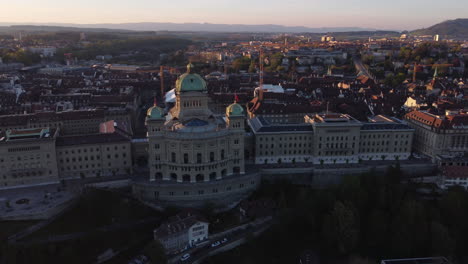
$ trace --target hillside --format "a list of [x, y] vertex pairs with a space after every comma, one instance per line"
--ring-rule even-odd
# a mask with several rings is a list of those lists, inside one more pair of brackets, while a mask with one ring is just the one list
[[427, 28], [423, 29], [416, 30], [410, 33], [416, 35], [434, 35], [438, 34], [442, 36], [453, 38], [468, 38], [468, 19], [457, 19], [445, 21]]
[[153, 22], [131, 23], [105, 24], [81, 24], [59, 23], [47, 23], [43, 24], [33, 23], [27, 23], [27, 25], [20, 25], [4, 22], [0, 22], [0, 31], [3, 26], [3, 31], [9, 30], [34, 30], [53, 31], [62, 30], [73, 31], [86, 29], [86, 31], [91, 31], [95, 30], [102, 31], [116, 30], [145, 31], [166, 31], [219, 32], [266, 32], [315, 33], [340, 32], [369, 31], [376, 31], [372, 28], [350, 27], [324, 27], [316, 28], [301, 26], [288, 26], [269, 24], [252, 25], [250, 24], [222, 24], [200, 23], [163, 23]]

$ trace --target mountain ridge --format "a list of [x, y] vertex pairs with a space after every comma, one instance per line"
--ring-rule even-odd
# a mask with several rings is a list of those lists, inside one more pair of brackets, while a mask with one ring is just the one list
[[454, 38], [463, 37], [468, 37], [468, 18], [458, 18], [456, 19], [443, 21], [443, 22], [433, 25], [427, 28], [420, 29], [410, 32], [415, 35], [434, 35], [438, 34], [442, 36]]
[[372, 31], [379, 31], [381, 29], [356, 27], [321, 27], [287, 26], [272, 24], [260, 24], [256, 25], [250, 24], [225, 24], [203, 23], [181, 23], [159, 22], [146, 22], [124, 23], [110, 23], [88, 24], [58, 23], [16, 23], [0, 22], [0, 26], [47, 26], [95, 29], [127, 30], [138, 31], [195, 31], [218, 32], [250, 32], [293, 33], [318, 33], [339, 32]]

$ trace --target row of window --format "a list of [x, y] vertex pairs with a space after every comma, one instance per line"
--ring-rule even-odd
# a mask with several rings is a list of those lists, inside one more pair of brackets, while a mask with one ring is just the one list
[[[73, 149], [69, 152], [68, 150], [61, 152], [63, 151], [59, 151], [59, 155], [67, 154], [72, 153], [70, 154], [75, 154], [75, 149]], [[76, 153], [82, 153], [80, 152], [86, 153], [88, 152], [88, 148], [85, 148], [81, 149], [76, 149]], [[100, 149], [98, 147], [94, 148], [90, 147], [92, 148], [89, 148], [89, 152], [95, 152], [93, 151], [99, 152]], [[116, 151], [119, 150], [119, 147], [118, 146], [114, 146], [112, 149], [112, 151]], [[122, 150], [126, 150], [126, 146], [124, 145], [123, 144], [120, 148]], [[106, 147], [107, 152], [108, 151], [111, 151], [111, 147]]]
[[[183, 156], [183, 162], [184, 164], [188, 164], [190, 162], [189, 155], [188, 153], [184, 153]], [[203, 163], [202, 155], [201, 153], [197, 153], [196, 156], [196, 163]], [[209, 162], [214, 162], [215, 160], [215, 154], [214, 152], [210, 152], [209, 155]], [[176, 163], [177, 161], [176, 154], [177, 153], [173, 152], [171, 154], [171, 162]], [[220, 159], [223, 160], [225, 159], [225, 151], [223, 148], [220, 152]]]
[[[205, 175], [203, 174], [198, 174], [194, 177], [194, 181], [199, 182], [201, 182], [205, 180]], [[192, 176], [188, 174], [184, 174], [183, 176], [182, 174], [182, 182], [191, 182], [192, 180]], [[162, 180], [164, 175], [160, 172], [156, 172], [154, 175], [156, 180]], [[209, 180], [215, 180], [217, 177], [217, 173], [215, 172], [211, 172], [208, 177]], [[178, 174], [174, 173], [170, 173], [170, 179], [174, 181], [178, 181]], [[234, 167], [233, 169], [233, 173], [235, 174], [239, 174], [240, 172], [240, 167]], [[227, 169], [223, 169], [221, 172], [221, 177], [225, 177], [227, 173]]]
[[[259, 141], [261, 142], [265, 141], [266, 142], [271, 141], [275, 142], [278, 141], [282, 141], [283, 139], [283, 137], [277, 137], [273, 136], [271, 137], [259, 137]], [[291, 136], [287, 137], [284, 137], [284, 140], [307, 140], [311, 138], [307, 136], [295, 136], [293, 137]]]
[[[76, 165], [64, 167], [61, 167], [61, 171], [65, 171], [65, 170], [69, 171], [73, 170], [82, 169], [97, 168], [101, 167], [101, 164], [97, 163], [98, 164], [92, 164], [78, 165], [78, 166]], [[123, 161], [122, 165], [126, 166], [127, 164], [127, 162], [125, 161]], [[110, 163], [108, 163], [108, 167], [112, 167], [112, 164]]]
[[[94, 161], [96, 158], [96, 160], [100, 160], [100, 156], [98, 154], [96, 157], [92, 156], [87, 157], [89, 156], [80, 157], [82, 156], [69, 158], [64, 159], [60, 159], [59, 162], [62, 163], [76, 162], [77, 160], [78, 162], [85, 161], [89, 161], [87, 160]], [[111, 159], [113, 158], [117, 159], [120, 158], [120, 155], [116, 153], [113, 157], [109, 154], [107, 155], [107, 159]], [[127, 155], [126, 153], [122, 153], [121, 157], [126, 159]]]
[[[199, 190], [195, 193], [193, 194], [203, 195], [205, 194], [205, 190]], [[176, 196], [178, 192], [170, 191], [168, 193], [169, 196]], [[187, 196], [191, 194], [191, 192], [189, 191], [184, 191], [180, 193], [184, 195], [185, 196]], [[211, 189], [211, 193], [218, 193], [220, 189], [216, 188], [212, 188], [214, 189]], [[238, 189], [241, 189], [246, 187], [247, 186], [243, 183], [242, 183], [237, 186], [239, 186]], [[230, 191], [233, 189], [232, 186], [229, 186], [225, 188], [225, 191]], [[159, 192], [155, 192], [155, 197], [157, 200], [159, 196]], [[251, 181], [250, 184], [251, 185], [255, 185], [255, 181]], [[206, 193], [210, 193], [208, 190]]]
[[[312, 147], [312, 143], [307, 143], [309, 144], [303, 143], [305, 144], [299, 143], [294, 143], [284, 144], [284, 145], [280, 143], [278, 146], [279, 148], [286, 147]], [[265, 149], [271, 148], [275, 148], [275, 144], [271, 143], [273, 144], [268, 144], [262, 145], [264, 144], [259, 144], [259, 148], [261, 148], [265, 147]]]

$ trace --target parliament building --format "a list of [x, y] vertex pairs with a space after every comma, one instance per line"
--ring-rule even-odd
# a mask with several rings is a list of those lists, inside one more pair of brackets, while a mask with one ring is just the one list
[[208, 107], [209, 100], [206, 83], [201, 76], [192, 72], [193, 65], [189, 64], [186, 73], [180, 76], [176, 82], [176, 99], [175, 106], [166, 114], [164, 110], [155, 104], [147, 112], [146, 120], [148, 143], [148, 163], [150, 174], [148, 179], [135, 180], [133, 187], [134, 195], [145, 201], [154, 202], [163, 205], [179, 205], [199, 207], [207, 203], [219, 204], [224, 206], [237, 203], [253, 191], [260, 182], [259, 174], [247, 174], [245, 168], [244, 150], [245, 122], [245, 115], [243, 107], [235, 102], [227, 107], [225, 115], [216, 115]]

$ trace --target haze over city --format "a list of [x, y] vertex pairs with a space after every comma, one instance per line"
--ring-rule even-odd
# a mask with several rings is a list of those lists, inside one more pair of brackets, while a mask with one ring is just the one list
[[10, 2], [5, 7], [0, 22], [21, 23], [73, 23], [84, 24], [107, 23], [152, 22], [242, 24], [275, 24], [289, 26], [328, 27], [359, 27], [398, 30], [409, 30], [426, 27], [446, 20], [464, 17], [468, 12], [468, 4], [458, 0], [436, 1], [429, 1], [419, 0], [411, 1], [397, 0], [393, 1], [351, 0], [316, 0], [312, 1], [302, 0], [278, 1], [280, 0], [268, 1], [264, 0], [254, 1], [241, 0], [235, 1], [231, 0], [219, 1], [209, 0], [191, 1], [187, 0], [165, 1], [138, 0], [132, 1], [115, 1], [107, 0], [97, 1], [85, 0], [77, 2], [50, 0], [41, 1], [29, 0]]

